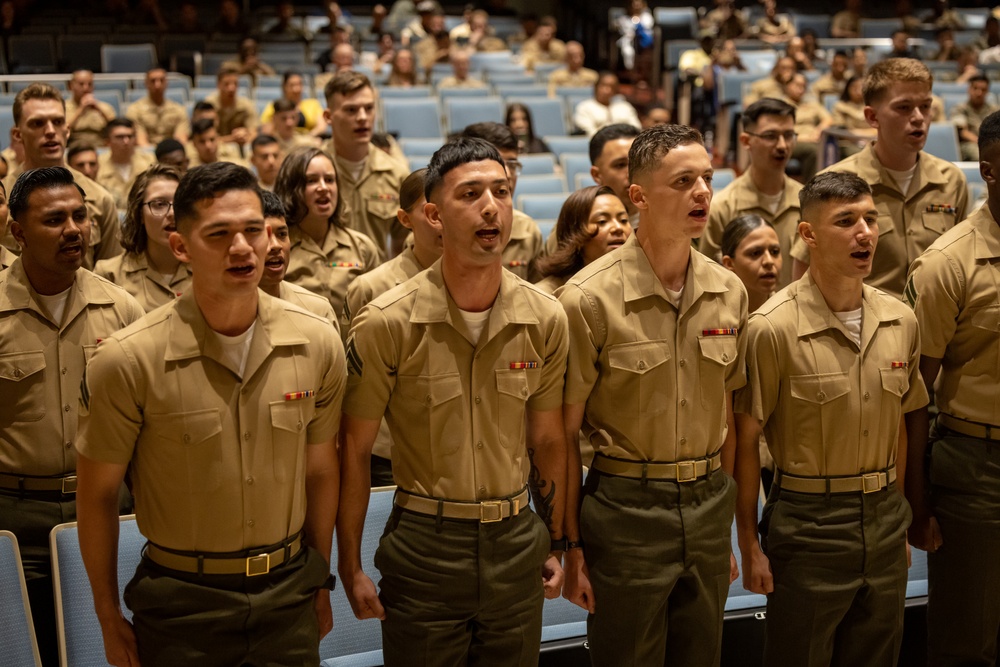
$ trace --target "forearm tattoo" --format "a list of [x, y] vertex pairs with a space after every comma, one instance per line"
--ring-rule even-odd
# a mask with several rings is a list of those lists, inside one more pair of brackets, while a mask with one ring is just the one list
[[541, 473], [534, 460], [534, 449], [528, 447], [529, 460], [531, 461], [528, 482], [529, 491], [533, 501], [536, 514], [544, 521], [550, 532], [554, 532], [553, 519], [553, 505], [555, 500], [556, 490], [554, 482], [546, 482], [542, 477]]

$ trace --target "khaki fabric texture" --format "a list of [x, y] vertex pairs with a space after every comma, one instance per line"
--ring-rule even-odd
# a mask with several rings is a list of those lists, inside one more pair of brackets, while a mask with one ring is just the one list
[[146, 255], [128, 252], [113, 258], [99, 261], [95, 267], [94, 273], [120, 286], [139, 301], [146, 313], [150, 312], [156, 308], [171, 302], [191, 287], [191, 271], [187, 264], [180, 264], [169, 281], [164, 280], [163, 275], [151, 268]]

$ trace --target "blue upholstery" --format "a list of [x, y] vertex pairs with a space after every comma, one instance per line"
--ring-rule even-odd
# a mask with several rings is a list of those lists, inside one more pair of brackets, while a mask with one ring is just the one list
[[562, 206], [568, 196], [567, 192], [558, 194], [544, 195], [517, 195], [517, 208], [530, 217], [537, 219], [558, 219]]
[[102, 47], [101, 52], [102, 70], [106, 73], [145, 72], [158, 66], [158, 60], [154, 43], [144, 44], [107, 44]]
[[0, 531], [0, 665], [21, 666], [33, 665], [40, 667], [41, 663], [32, 624], [24, 576], [16, 537], [10, 531]]
[[441, 135], [440, 114], [440, 108], [436, 99], [398, 99], [388, 98], [382, 100], [383, 116], [384, 127], [386, 132], [393, 133], [400, 139], [424, 138], [429, 139], [440, 139]]
[[470, 124], [481, 122], [503, 122], [503, 113], [500, 97], [488, 97], [486, 98], [450, 98], [445, 103], [446, 132], [450, 133], [461, 131]]
[[712, 188], [715, 194], [720, 192], [734, 180], [736, 176], [733, 169], [725, 168], [715, 169], [713, 175]]
[[404, 154], [408, 156], [429, 156], [441, 148], [444, 142], [440, 137], [427, 139], [417, 138], [406, 138], [400, 139], [399, 143]]
[[948, 121], [940, 123], [931, 123], [928, 130], [928, 134], [924, 149], [928, 153], [942, 159], [953, 162], [961, 159], [956, 127]]
[[522, 166], [521, 176], [536, 176], [551, 175], [555, 174], [555, 163], [554, 156], [550, 153], [538, 153], [534, 154], [522, 154], [517, 157]]
[[566, 194], [567, 188], [563, 176], [551, 174], [553, 175], [533, 176], [526, 176], [518, 179], [516, 187], [516, 192], [517, 196], [524, 195], [549, 194], [553, 195], [560, 194]]
[[514, 95], [507, 97], [505, 101], [508, 106], [513, 102], [520, 102], [528, 108], [532, 117], [532, 125], [535, 136], [556, 135], [565, 135], [567, 130], [565, 108], [562, 100], [545, 97], [544, 89], [541, 96], [529, 96]]
[[568, 153], [561, 156], [561, 161], [566, 178], [568, 183], [576, 184], [577, 175], [582, 174], [590, 175], [591, 165], [589, 155], [585, 154], [572, 153]]
[[544, 140], [552, 152], [560, 160], [565, 153], [588, 154], [589, 148], [589, 138], [584, 136], [555, 136], [543, 135]]

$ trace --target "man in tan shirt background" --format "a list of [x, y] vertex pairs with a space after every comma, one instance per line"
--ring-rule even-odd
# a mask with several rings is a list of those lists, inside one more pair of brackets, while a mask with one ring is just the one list
[[100, 143], [104, 137], [103, 130], [108, 123], [118, 115], [110, 104], [97, 100], [94, 96], [94, 74], [88, 70], [78, 70], [73, 73], [68, 85], [71, 95], [65, 100], [67, 120], [71, 142], [88, 141], [94, 144]]
[[550, 97], [556, 97], [558, 88], [565, 87], [593, 88], [598, 79], [598, 72], [584, 66], [585, 54], [583, 45], [576, 41], [566, 42], [565, 55], [565, 66], [555, 70], [548, 77], [548, 92]]
[[130, 105], [125, 112], [125, 116], [137, 124], [137, 143], [141, 146], [155, 145], [167, 138], [174, 138], [182, 142], [188, 139], [189, 129], [186, 112], [183, 106], [165, 97], [168, 85], [167, 74], [163, 68], [154, 68], [147, 72], [145, 78], [146, 96]]
[[97, 180], [114, 198], [117, 209], [122, 212], [126, 209], [129, 191], [137, 176], [150, 166], [155, 160], [155, 156], [150, 152], [136, 150], [136, 132], [134, 123], [126, 118], [115, 118], [108, 123], [104, 131], [109, 150], [98, 158], [98, 169]]
[[232, 142], [244, 148], [253, 139], [256, 134], [259, 123], [256, 107], [251, 100], [238, 95], [240, 75], [239, 69], [230, 66], [221, 68], [217, 75], [217, 90], [204, 99], [216, 108], [218, 114], [217, 127], [220, 142]]

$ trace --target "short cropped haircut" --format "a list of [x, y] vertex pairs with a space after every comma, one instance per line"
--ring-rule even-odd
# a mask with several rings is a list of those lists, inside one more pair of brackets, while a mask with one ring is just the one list
[[366, 87], [374, 89], [370, 80], [365, 74], [351, 70], [347, 70], [335, 74], [326, 84], [324, 88], [324, 97], [329, 108], [333, 95], [338, 94], [345, 96], [350, 95]]
[[102, 131], [103, 136], [106, 138], [110, 137], [112, 130], [117, 127], [123, 127], [132, 130], [136, 129], [133, 121], [127, 118], [117, 117], [110, 120]]
[[242, 71], [234, 65], [228, 64], [230, 65], [223, 65], [220, 69], [217, 74], [217, 81], [221, 82], [224, 77], [233, 75], [240, 76]]
[[302, 78], [302, 74], [296, 70], [288, 70], [283, 73], [282, 78], [282, 85], [287, 84], [290, 79], [294, 77]]
[[978, 74], [968, 78], [967, 82], [970, 86], [974, 83], [981, 82], [987, 83], [989, 86], [990, 80], [986, 75], [982, 74]]
[[144, 253], [148, 246], [148, 237], [144, 223], [146, 191], [150, 183], [156, 180], [167, 180], [179, 183], [181, 179], [180, 172], [173, 167], [156, 163], [137, 176], [129, 192], [121, 228], [121, 244], [126, 251], [138, 254]]
[[495, 122], [481, 122], [466, 126], [461, 133], [461, 137], [481, 139], [490, 143], [499, 150], [518, 150], [518, 141], [516, 136], [510, 128], [503, 124]]
[[870, 106], [880, 101], [889, 90], [892, 85], [898, 82], [911, 82], [926, 85], [928, 92], [932, 90], [933, 76], [929, 69], [921, 61], [911, 58], [892, 58], [878, 62], [872, 66], [864, 80], [863, 87], [864, 104]]
[[602, 153], [604, 147], [608, 142], [620, 139], [633, 139], [639, 135], [640, 130], [630, 124], [619, 123], [606, 126], [600, 129], [591, 139], [589, 143], [589, 155], [591, 164], [594, 166]]
[[181, 180], [175, 194], [174, 205], [174, 213], [175, 223], [179, 232], [185, 233], [190, 229], [190, 225], [200, 216], [197, 207], [198, 202], [219, 197], [230, 191], [249, 191], [254, 193], [260, 202], [260, 190], [255, 176], [244, 167], [228, 162], [217, 162], [198, 166], [187, 171]]
[[765, 97], [755, 102], [746, 108], [743, 113], [743, 119], [745, 128], [750, 129], [754, 128], [762, 116], [768, 115], [782, 117], [788, 117], [795, 121], [796, 117], [796, 111], [795, 107], [781, 100], [773, 98]]
[[167, 138], [157, 144], [154, 153], [157, 160], [168, 154], [178, 151], [182, 151], [186, 150], [181, 142], [173, 138]]
[[810, 220], [814, 213], [815, 207], [830, 201], [853, 202], [865, 195], [872, 196], [872, 191], [870, 185], [856, 174], [847, 172], [831, 171], [816, 175], [809, 181], [805, 185], [799, 193], [801, 215], [803, 220]]
[[[286, 213], [286, 221], [290, 227], [298, 225], [307, 215], [308, 209], [305, 199], [306, 175], [309, 165], [314, 158], [323, 157], [330, 161], [336, 174], [336, 166], [330, 154], [316, 147], [301, 146], [291, 150], [282, 163], [276, 176], [273, 191], [281, 200]], [[342, 194], [343, 191], [338, 188], [337, 205], [327, 222], [343, 227], [346, 222], [341, 218], [346, 217], [345, 205]]]
[[62, 106], [65, 112], [65, 102], [59, 90], [49, 84], [36, 82], [29, 85], [17, 93], [14, 100], [12, 108], [13, 119], [15, 125], [20, 125], [24, 103], [30, 100], [51, 100], [58, 101]]
[[215, 124], [214, 120], [207, 118], [203, 118], [194, 122], [191, 126], [191, 138], [194, 138], [204, 134], [210, 130], [215, 129]]
[[987, 149], [1000, 142], [1000, 111], [996, 111], [987, 116], [982, 123], [979, 130], [978, 140], [978, 144], [980, 155], [985, 155]]
[[251, 141], [251, 153], [257, 148], [279, 143], [278, 141], [274, 136], [267, 134], [259, 134]]
[[749, 234], [759, 228], [765, 226], [773, 228], [772, 224], [759, 215], [750, 213], [744, 213], [731, 220], [724, 229], [720, 244], [721, 256], [735, 257], [738, 247]]
[[274, 193], [266, 190], [261, 190], [260, 194], [262, 199], [263, 211], [264, 218], [280, 218], [284, 220], [286, 217], [285, 209], [280, 197]]
[[203, 112], [207, 111], [214, 112], [216, 111], [216, 107], [212, 103], [205, 100], [199, 100], [193, 105], [192, 110], [192, 115], [196, 114], [199, 112]]
[[286, 99], [283, 98], [276, 100], [272, 104], [274, 114], [294, 111], [298, 108], [295, 103]]
[[650, 128], [640, 133], [633, 143], [629, 151], [629, 182], [634, 183], [640, 178], [656, 170], [662, 160], [671, 150], [680, 146], [691, 144], [703, 145], [702, 134], [696, 129], [686, 125], [666, 124]]
[[493, 144], [479, 138], [461, 137], [454, 141], [447, 143], [435, 152], [427, 168], [424, 186], [424, 196], [430, 202], [433, 193], [440, 187], [447, 173], [460, 166], [468, 163], [484, 161], [494, 161], [501, 165], [506, 174], [506, 166], [497, 149]]
[[23, 172], [17, 179], [11, 191], [8, 202], [9, 210], [12, 219], [23, 223], [24, 215], [28, 209], [30, 196], [35, 191], [41, 189], [45, 190], [68, 186], [72, 186], [80, 193], [82, 202], [86, 200], [86, 196], [82, 188], [75, 181], [71, 172], [66, 167], [43, 167]]
[[399, 207], [409, 213], [418, 202], [425, 197], [424, 188], [425, 178], [427, 171], [426, 167], [415, 171], [410, 174], [403, 181], [400, 186], [399, 193]]
[[91, 151], [97, 152], [97, 147], [91, 142], [81, 140], [70, 144], [66, 151], [66, 161], [69, 162], [77, 155], [84, 152]]

